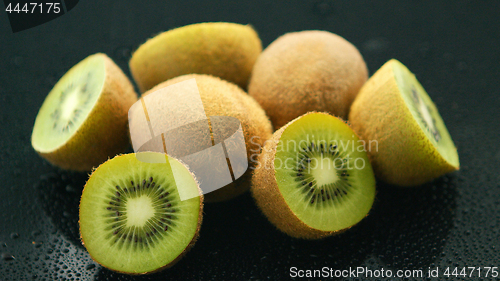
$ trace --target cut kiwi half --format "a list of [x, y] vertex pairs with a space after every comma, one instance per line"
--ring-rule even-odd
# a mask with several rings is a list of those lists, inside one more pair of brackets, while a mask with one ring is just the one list
[[[171, 266], [183, 256], [194, 244], [197, 239], [202, 219], [203, 199], [197, 181], [188, 169], [181, 162], [162, 153], [143, 152], [140, 159], [153, 159], [147, 163], [138, 160], [136, 153], [117, 156], [101, 165], [93, 172], [83, 190], [80, 205], [79, 221], [82, 242], [93, 259], [103, 266], [114, 271], [130, 274], [142, 274], [154, 272]], [[190, 192], [200, 195], [187, 200], [180, 201], [179, 189]]]
[[265, 145], [259, 157], [259, 165], [254, 171], [251, 190], [257, 204], [270, 221], [279, 229], [293, 237], [309, 239], [318, 239], [338, 233], [355, 225], [367, 215], [373, 204], [375, 195], [375, 177], [362, 142], [345, 122], [338, 118], [325, 113], [312, 112], [295, 119], [274, 133], [272, 138]]
[[250, 25], [222, 22], [208, 22], [188, 25], [164, 32], [150, 39], [140, 46], [133, 54], [129, 63], [131, 72], [141, 92], [145, 92], [161, 82], [179, 76], [193, 73], [214, 75], [234, 83], [245, 89], [247, 85], [254, 64], [262, 50], [261, 41], [257, 33]]
[[422, 184], [445, 174], [459, 169], [459, 159], [457, 150], [445, 125], [435, 105], [413, 73], [399, 61], [392, 59], [382, 66], [368, 81], [360, 91], [352, 106], [349, 118], [352, 127], [363, 140], [372, 145], [367, 150], [377, 176], [388, 183], [403, 186], [413, 186]]
[[37, 115], [33, 129], [31, 141], [34, 149], [43, 157], [51, 163], [64, 169], [87, 171], [119, 153], [123, 152], [129, 145], [128, 129], [127, 125], [128, 115], [128, 110], [133, 103], [137, 101], [137, 96], [130, 81], [116, 64], [104, 54], [98, 53], [86, 58], [71, 68], [56, 84], [46, 98]]

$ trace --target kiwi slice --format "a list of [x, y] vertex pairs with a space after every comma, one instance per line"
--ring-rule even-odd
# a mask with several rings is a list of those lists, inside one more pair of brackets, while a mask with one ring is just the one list
[[[135, 153], [117, 156], [101, 165], [93, 172], [83, 190], [80, 205], [80, 229], [82, 242], [93, 259], [106, 268], [128, 274], [141, 274], [154, 272], [171, 266], [183, 256], [194, 244], [197, 239], [202, 219], [203, 197], [194, 176], [190, 172], [181, 162], [162, 153], [143, 152], [140, 159], [152, 159], [151, 164], [140, 161]], [[179, 192], [194, 192], [199, 195], [188, 200], [180, 200]]]
[[351, 105], [359, 90], [368, 78], [368, 71], [362, 56], [354, 45], [338, 35], [325, 31], [310, 30], [298, 32], [288, 33], [278, 38], [267, 47], [262, 53], [255, 64], [249, 84], [248, 93], [260, 103], [277, 129], [294, 119], [310, 111], [317, 111], [328, 112], [336, 116], [346, 119]]
[[389, 183], [402, 186], [412, 186], [422, 184], [449, 172], [459, 170], [459, 159], [457, 150], [445, 125], [435, 105], [415, 76], [399, 61], [392, 59], [382, 66], [369, 80], [363, 87], [352, 106], [349, 118], [353, 128], [366, 143], [370, 143], [371, 147], [367, 149], [375, 171], [378, 177]]
[[[178, 91], [189, 91], [189, 89], [182, 88], [184, 84], [178, 83], [186, 80], [195, 79], [203, 106], [207, 118], [212, 118], [211, 122], [216, 121], [211, 117], [218, 116], [227, 116], [236, 118], [240, 121], [245, 140], [249, 170], [242, 176], [232, 183], [205, 195], [206, 202], [217, 202], [229, 200], [245, 192], [250, 188], [249, 181], [251, 170], [257, 163], [256, 158], [264, 144], [272, 136], [272, 126], [264, 111], [256, 101], [235, 84], [210, 75], [191, 74], [177, 77], [161, 83], [142, 95], [146, 96], [160, 89], [176, 84]], [[162, 114], [149, 114], [149, 120], [153, 131], [159, 131], [165, 124], [180, 123], [189, 123], [192, 118], [192, 103], [188, 100], [177, 100], [179, 107], [168, 110], [161, 107], [165, 102], [157, 99], [156, 103], [148, 105], [148, 112], [162, 112]], [[132, 135], [150, 137], [150, 128], [142, 125], [143, 111], [131, 113], [129, 124]], [[195, 139], [181, 140], [190, 142], [190, 149], [194, 152], [199, 152], [211, 145], [214, 141], [211, 126], [210, 131], [212, 141], [207, 144], [206, 140]], [[172, 97], [165, 94], [162, 98], [171, 101]]]
[[295, 119], [274, 133], [272, 138], [265, 145], [259, 157], [260, 164], [254, 171], [251, 190], [257, 204], [270, 221], [279, 229], [293, 237], [309, 239], [318, 239], [338, 233], [355, 225], [367, 215], [373, 203], [375, 194], [375, 178], [362, 142], [344, 121], [325, 113], [312, 112]]
[[36, 117], [31, 140], [33, 148], [43, 157], [53, 164], [65, 169], [88, 171], [113, 156], [124, 151], [129, 145], [128, 129], [127, 125], [128, 115], [128, 110], [133, 103], [137, 101], [137, 96], [130, 81], [116, 64], [104, 54], [98, 53], [88, 57], [71, 68], [56, 84], [47, 96]]
[[211, 23], [201, 23], [189, 25], [164, 32], [150, 39], [142, 45], [134, 52], [129, 64], [133, 76], [141, 92], [146, 91], [163, 81], [182, 75], [194, 73], [205, 74], [210, 74], [232, 82], [245, 89], [247, 85], [254, 64], [262, 49], [262, 45], [257, 33], [251, 26], [224, 22], [213, 22]]

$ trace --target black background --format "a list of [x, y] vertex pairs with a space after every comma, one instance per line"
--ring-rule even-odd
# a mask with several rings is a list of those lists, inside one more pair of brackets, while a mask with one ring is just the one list
[[[282, 280], [290, 278], [290, 267], [305, 269], [364, 267], [391, 270], [440, 268], [441, 277], [445, 268], [500, 266], [500, 152], [499, 148], [500, 68], [500, 1], [367, 1], [305, 1], [82, 1], [67, 14], [40, 26], [12, 34], [6, 13], [0, 11], [0, 122], [1, 126], [0, 159], [0, 280], [130, 280], [134, 278], [110, 272], [92, 261], [78, 239], [78, 201], [88, 175], [62, 171], [49, 165], [34, 152], [30, 143], [31, 130], [38, 110], [47, 94], [59, 78], [73, 65], [90, 54], [105, 52], [129, 75], [128, 62], [131, 52], [148, 38], [164, 30], [202, 21], [225, 21], [252, 24], [257, 30], [265, 46], [286, 32], [313, 29], [327, 30], [339, 34], [357, 46], [366, 60], [370, 73], [374, 73], [385, 61], [395, 58], [407, 65], [416, 75], [438, 107], [459, 151], [461, 170], [416, 188], [401, 189], [379, 183], [376, 201], [369, 216], [352, 229], [340, 235], [319, 241], [304, 241], [291, 238], [276, 230], [259, 211], [248, 194], [226, 203], [205, 205], [205, 214], [199, 240], [191, 251], [177, 265], [158, 274], [136, 278], [148, 280], [236, 280], [261, 279]], [[448, 279], [478, 280], [477, 273], [473, 277]]]

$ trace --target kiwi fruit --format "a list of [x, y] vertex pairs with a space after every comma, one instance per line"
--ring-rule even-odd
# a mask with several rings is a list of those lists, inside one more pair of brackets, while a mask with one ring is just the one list
[[179, 76], [193, 73], [214, 75], [234, 83], [246, 89], [253, 66], [262, 49], [261, 41], [256, 32], [250, 25], [244, 25], [233, 23], [217, 22], [201, 23], [189, 25], [164, 32], [148, 40], [134, 52], [129, 63], [131, 72], [141, 92], [145, 92], [163, 81]]
[[307, 239], [318, 239], [339, 233], [355, 225], [367, 215], [374, 201], [375, 193], [375, 181], [374, 174], [362, 142], [345, 122], [338, 118], [325, 113], [310, 112], [293, 120], [274, 133], [271, 139], [267, 142], [258, 158], [259, 164], [253, 172], [251, 192], [258, 206], [269, 220], [280, 230], [293, 237]]
[[[179, 161], [162, 153], [143, 152], [140, 157], [150, 159], [152, 163], [141, 162], [135, 153], [117, 156], [107, 161], [94, 170], [84, 188], [80, 202], [79, 221], [82, 242], [92, 258], [98, 263], [111, 270], [129, 274], [142, 274], [151, 273], [172, 266], [192, 247], [197, 239], [202, 219], [203, 198], [196, 179], [186, 167]], [[180, 200], [180, 192], [194, 193], [198, 196], [185, 200]]]
[[317, 111], [328, 112], [336, 116], [346, 119], [351, 105], [359, 90], [369, 77], [366, 65], [361, 55], [354, 45], [337, 35], [326, 31], [313, 31], [289, 32], [278, 38], [267, 47], [258, 58], [252, 73], [248, 88], [248, 93], [257, 100], [268, 114], [273, 124], [277, 129], [294, 119], [310, 111]]
[[420, 185], [449, 172], [459, 170], [459, 160], [457, 150], [445, 125], [435, 105], [415, 76], [399, 61], [392, 59], [383, 65], [368, 81], [360, 91], [352, 106], [349, 118], [352, 127], [363, 140], [372, 145], [367, 150], [377, 177], [388, 183], [401, 186], [411, 186]]
[[[257, 163], [256, 158], [264, 144], [272, 136], [272, 126], [264, 111], [256, 101], [245, 93], [241, 88], [234, 84], [213, 76], [201, 74], [190, 74], [174, 78], [164, 82], [144, 93], [143, 97], [166, 87], [176, 85], [176, 91], [185, 92], [192, 90], [185, 87], [186, 83], [179, 83], [191, 79], [195, 80], [206, 116], [212, 124], [217, 116], [225, 116], [234, 117], [240, 121], [247, 152], [248, 166], [252, 167]], [[149, 119], [152, 131], [159, 131], [163, 128], [176, 127], [171, 124], [190, 123], [200, 116], [193, 116], [193, 108], [196, 101], [187, 100], [183, 97], [179, 98], [172, 95], [163, 95], [153, 103], [147, 105], [147, 111], [155, 114], [149, 114]], [[249, 168], [245, 174], [235, 181], [223, 187], [205, 195], [206, 202], [216, 202], [228, 200], [250, 189], [249, 180], [251, 172]], [[150, 127], [144, 126], [143, 119], [144, 113], [142, 109], [136, 112], [132, 109], [129, 117], [130, 135], [150, 138]], [[187, 140], [182, 139], [178, 141], [190, 142], [189, 147], [192, 152], [198, 152], [212, 146], [214, 142], [212, 125], [207, 126], [208, 136], [208, 143], [202, 136]], [[167, 110], [164, 104], [171, 103], [175, 98], [176, 107]]]
[[55, 85], [46, 98], [38, 113], [34, 124], [31, 141], [33, 147], [40, 155], [51, 163], [64, 169], [87, 171], [128, 148], [129, 144], [127, 121], [128, 111], [131, 105], [137, 101], [137, 96], [130, 81], [116, 64], [106, 54], [98, 53], [86, 58], [71, 68]]

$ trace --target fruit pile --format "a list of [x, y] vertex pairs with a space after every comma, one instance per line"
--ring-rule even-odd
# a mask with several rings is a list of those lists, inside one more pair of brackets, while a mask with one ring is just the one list
[[[230, 184], [204, 196], [195, 175], [183, 162], [161, 152], [140, 152], [150, 161], [140, 161], [136, 154], [123, 154], [130, 146], [130, 130], [135, 135], [146, 135], [149, 130], [134, 126], [138, 117], [128, 111], [138, 99], [131, 81], [106, 54], [93, 54], [74, 66], [58, 81], [45, 100], [37, 115], [32, 134], [32, 147], [47, 161], [64, 169], [93, 172], [83, 189], [80, 205], [80, 229], [82, 241], [92, 258], [107, 269], [129, 274], [146, 274], [171, 266], [191, 248], [197, 239], [202, 220], [203, 202], [228, 200], [250, 189], [257, 205], [268, 219], [280, 230], [293, 237], [308, 239], [318, 239], [345, 231], [366, 217], [372, 206], [376, 192], [376, 179], [402, 187], [419, 185], [460, 168], [457, 151], [435, 105], [415, 77], [403, 64], [392, 58], [368, 79], [367, 66], [357, 48], [340, 36], [324, 31], [304, 31], [285, 34], [274, 41], [264, 51], [257, 33], [251, 26], [231, 23], [199, 23], [167, 31], [147, 41], [134, 52], [130, 60], [130, 71], [143, 97], [157, 90], [191, 79], [195, 79], [206, 115], [234, 117], [240, 120], [245, 140], [249, 168], [244, 175]], [[170, 122], [169, 118], [189, 118], [189, 100], [179, 104], [179, 113], [149, 116], [151, 123]], [[181, 201], [180, 191], [198, 195]], [[160, 100], [154, 107], [155, 112], [163, 112]], [[201, 148], [205, 145], [195, 140], [185, 140]]]

